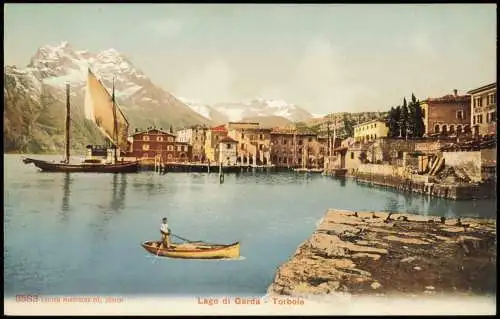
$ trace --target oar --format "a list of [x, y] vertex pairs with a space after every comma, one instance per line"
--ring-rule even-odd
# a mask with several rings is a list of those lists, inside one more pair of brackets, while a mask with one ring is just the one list
[[192, 241], [187, 239], [174, 234], [170, 234], [173, 236], [184, 241], [189, 242], [194, 242]]

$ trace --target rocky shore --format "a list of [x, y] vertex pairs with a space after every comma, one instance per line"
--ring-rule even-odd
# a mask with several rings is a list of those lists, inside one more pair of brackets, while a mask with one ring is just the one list
[[318, 228], [308, 240], [299, 246], [290, 260], [278, 268], [274, 281], [268, 289], [268, 295], [281, 295], [298, 296], [344, 294], [351, 295], [427, 295], [443, 294], [492, 295], [496, 294], [496, 221], [476, 218], [446, 219], [440, 217], [382, 212], [357, 212], [341, 210], [330, 210], [322, 220]]

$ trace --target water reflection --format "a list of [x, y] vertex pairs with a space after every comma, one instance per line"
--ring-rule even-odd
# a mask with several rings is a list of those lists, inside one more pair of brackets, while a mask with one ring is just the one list
[[61, 203], [61, 212], [62, 220], [63, 222], [67, 222], [68, 218], [68, 213], [70, 210], [71, 182], [71, 178], [70, 173], [65, 173], [63, 179], [63, 183], [62, 187], [63, 191], [63, 195]]
[[[114, 174], [113, 176], [112, 191], [112, 199], [111, 204], [110, 206], [113, 211], [118, 212], [119, 210], [124, 208], [125, 199], [127, 184], [127, 174]], [[120, 182], [118, 182], [118, 179], [120, 179]], [[120, 175], [120, 177], [117, 176]]]

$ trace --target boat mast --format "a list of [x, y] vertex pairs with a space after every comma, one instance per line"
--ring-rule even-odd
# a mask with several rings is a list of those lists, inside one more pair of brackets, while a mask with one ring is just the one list
[[114, 162], [115, 164], [118, 162], [117, 159], [117, 154], [118, 146], [116, 141], [118, 140], [117, 118], [116, 109], [115, 96], [115, 92], [114, 77], [113, 75], [112, 94], [113, 111], [114, 123], [114, 128], [113, 137], [115, 142], [114, 152]]
[[66, 158], [65, 159], [65, 163], [68, 164], [70, 160], [70, 108], [70, 86], [69, 82], [66, 82], [66, 120], [65, 135], [66, 139], [65, 154]]

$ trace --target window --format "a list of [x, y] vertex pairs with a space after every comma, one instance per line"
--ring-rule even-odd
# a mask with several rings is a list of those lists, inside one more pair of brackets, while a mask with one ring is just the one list
[[473, 116], [473, 125], [477, 124], [476, 123], [476, 120], [477, 116]]
[[302, 145], [303, 144], [303, 140], [299, 140], [298, 145]]
[[464, 114], [463, 110], [458, 110], [456, 116], [457, 114], [457, 119], [461, 121], [462, 120], [464, 120]]
[[374, 125], [375, 129], [377, 126], [376, 122]]
[[241, 139], [243, 139], [244, 138], [244, 134], [242, 133], [241, 135]]
[[177, 148], [178, 151], [182, 151], [182, 146], [178, 145]]
[[263, 140], [264, 138], [264, 137], [261, 133], [260, 135], [260, 140]]
[[157, 137], [157, 141], [163, 141], [163, 137]]
[[478, 115], [478, 124], [482, 124], [483, 122], [483, 116], [482, 115]]
[[440, 128], [438, 124], [436, 124], [435, 127], [434, 131], [435, 133], [439, 133], [440, 132]]
[[482, 105], [482, 98], [480, 97], [476, 97], [475, 100], [475, 106], [477, 107], [481, 107]]
[[148, 151], [149, 149], [149, 144], [143, 144], [142, 150], [143, 149], [144, 151]]
[[231, 144], [229, 143], [227, 143], [226, 146], [227, 149], [231, 149]]
[[354, 152], [351, 152], [350, 158], [353, 159], [354, 159]]
[[486, 116], [486, 123], [489, 123], [490, 121], [490, 113], [487, 113]]
[[149, 141], [149, 136], [145, 135], [143, 137], [143, 141]]
[[496, 120], [496, 111], [494, 111], [490, 113], [490, 118], [491, 122], [495, 122]]
[[261, 150], [262, 152], [263, 148], [263, 144], [259, 144], [259, 150]]
[[169, 142], [173, 142], [174, 140], [174, 138], [173, 137], [169, 137], [168, 140]]
[[167, 148], [168, 151], [173, 151], [173, 146], [172, 145], [168, 145]]
[[285, 139], [283, 139], [283, 145], [286, 145], [287, 144], [287, 140]]
[[245, 144], [241, 144], [241, 150], [244, 150], [245, 148]]
[[496, 93], [492, 93], [487, 96], [487, 105], [491, 105], [496, 103]]

